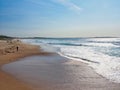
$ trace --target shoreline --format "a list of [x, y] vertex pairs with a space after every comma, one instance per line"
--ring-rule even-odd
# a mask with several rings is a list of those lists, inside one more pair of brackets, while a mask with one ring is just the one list
[[[53, 87], [57, 87], [59, 89], [57, 90], [61, 90], [60, 88], [62, 88], [62, 90], [71, 90], [69, 87], [76, 88], [75, 90], [79, 90], [78, 87], [80, 86], [81, 88], [83, 90], [102, 90], [119, 90], [120, 88], [119, 84], [118, 84], [111, 82], [105, 78], [102, 77], [93, 70], [93, 69], [82, 62], [78, 61], [72, 60], [67, 59], [67, 62], [64, 62], [65, 60], [65, 58], [59, 55], [55, 55], [52, 53], [54, 55], [51, 55], [51, 53], [43, 52], [41, 51], [39, 46], [33, 45], [25, 44], [21, 42], [19, 43], [19, 47], [20, 47], [18, 52], [10, 53], [8, 53], [4, 55], [0, 55], [0, 81], [1, 79], [0, 85], [0, 89], [3, 90], [34, 90], [34, 89], [29, 83], [25, 83], [24, 80], [19, 79], [12, 75], [1, 70], [1, 66], [2, 66], [9, 63], [14, 62], [18, 60], [23, 61], [25, 56], [26, 57], [31, 56], [31, 58], [35, 56], [39, 56], [37, 57], [41, 58], [41, 56], [47, 58], [46, 61], [47, 61], [46, 64], [49, 65], [50, 65], [49, 58], [56, 59], [54, 60], [57, 63], [55, 63], [52, 60], [53, 66], [54, 66], [58, 66], [55, 68], [51, 68], [56, 70], [55, 71], [59, 73], [59, 67], [63, 69], [60, 69], [61, 74], [63, 72], [69, 76], [65, 76], [65, 78], [72, 77], [74, 77], [74, 75], [77, 75], [77, 77], [75, 77], [80, 79], [76, 81], [80, 81], [76, 84], [75, 82], [75, 86], [68, 83], [62, 83], [69, 86], [67, 86], [59, 87], [55, 86], [55, 84], [51, 85], [53, 84], [47, 82], [45, 83], [40, 82], [42, 86], [37, 89], [38, 90], [49, 90], [49, 88], [51, 87], [53, 89], [50, 89], [50, 90], [54, 89], [56, 90], [57, 89]], [[65, 69], [69, 69], [66, 71], [72, 70], [72, 74], [71, 72], [66, 72], [63, 68], [64, 65]], [[48, 71], [45, 73], [54, 73], [54, 71]], [[59, 62], [57, 59], [63, 60], [62, 61], [63, 63]], [[54, 77], [59, 77], [57, 76], [53, 74]], [[54, 58], [58, 56], [60, 58]], [[47, 75], [45, 74], [41, 73], [44, 75]], [[44, 68], [43, 71], [45, 71]], [[88, 75], [89, 73], [90, 75], [90, 76]], [[79, 86], [76, 86], [78, 84]], [[63, 77], [64, 79], [64, 74]], [[51, 79], [50, 82], [52, 81]], [[72, 82], [71, 79], [70, 81]], [[48, 69], [50, 69], [49, 67]], [[59, 84], [57, 85], [59, 86]], [[42, 63], [41, 64], [42, 66]], [[77, 70], [79, 71], [76, 71]]]
[[[8, 42], [4, 40], [0, 40], [0, 49], [6, 51], [3, 49], [7, 48], [6, 52], [2, 53], [0, 53], [0, 81], [1, 79], [0, 84], [0, 90], [32, 90], [26, 83], [22, 82], [19, 80], [18, 80], [13, 76], [7, 73], [2, 70], [1, 69], [2, 66], [9, 63], [14, 62], [21, 59], [22, 58], [35, 55], [43, 55], [48, 54], [50, 53], [43, 52], [41, 51], [39, 46], [35, 45], [26, 44], [22, 42], [18, 41], [19, 42], [8, 43]], [[15, 46], [17, 45], [19, 46], [19, 50], [17, 52], [15, 49], [11, 49], [9, 50], [8, 46], [9, 47]], [[13, 51], [11, 52], [7, 52], [9, 51]]]
[[96, 73], [91, 67], [87, 66], [88, 65], [84, 63], [79, 61], [70, 60], [61, 56], [57, 54], [54, 54], [50, 55], [41, 55], [43, 56], [35, 55], [30, 57], [22, 58], [20, 61], [11, 63], [10, 64], [6, 64], [3, 68], [4, 71], [15, 77], [19, 80], [28, 84], [34, 90], [120, 90], [120, 84], [115, 83], [111, 82], [105, 78]]

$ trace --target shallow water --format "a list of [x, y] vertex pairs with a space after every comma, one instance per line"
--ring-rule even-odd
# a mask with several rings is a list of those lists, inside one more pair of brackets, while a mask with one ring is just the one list
[[48, 56], [35, 56], [24, 58], [18, 61], [8, 64], [4, 65], [2, 68], [4, 71], [14, 76], [18, 79], [26, 83], [30, 84], [31, 87], [36, 90], [41, 90], [39, 89], [48, 90], [100, 90], [118, 90], [120, 89], [119, 85], [114, 84], [105, 79], [101, 77], [97, 74], [90, 68], [85, 65], [86, 64], [76, 62], [74, 63], [69, 63], [68, 59], [65, 58], [55, 54], [56, 55]]
[[89, 64], [95, 71], [104, 77], [112, 81], [113, 82], [120, 83], [120, 38], [48, 38], [44, 39], [23, 39], [22, 41], [33, 44], [38, 45], [40, 45], [43, 49], [44, 50], [55, 52], [56, 52], [65, 57], [75, 60], [82, 61]]

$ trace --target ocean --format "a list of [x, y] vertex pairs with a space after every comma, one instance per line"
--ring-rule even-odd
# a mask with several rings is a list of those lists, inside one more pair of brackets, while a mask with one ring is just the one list
[[88, 64], [88, 66], [92, 67], [95, 71], [97, 73], [108, 79], [113, 82], [120, 83], [120, 38], [39, 38], [35, 39], [20, 39], [24, 42], [36, 45], [40, 45], [43, 50], [46, 51], [51, 52], [55, 52], [59, 54], [64, 57], [74, 60], [81, 61]]

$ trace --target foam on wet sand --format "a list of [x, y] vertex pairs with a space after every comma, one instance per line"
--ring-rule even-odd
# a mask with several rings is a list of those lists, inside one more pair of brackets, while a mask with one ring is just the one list
[[97, 74], [89, 67], [85, 64], [79, 61], [68, 60], [67, 58], [62, 57], [57, 54], [54, 54], [50, 55], [37, 56], [27, 57], [20, 60], [19, 61], [4, 65], [2, 69], [6, 72], [9, 73], [14, 76], [18, 79], [29, 84], [31, 87], [32, 85], [33, 90], [119, 90], [120, 88], [120, 84], [118, 84], [111, 82], [108, 80]]

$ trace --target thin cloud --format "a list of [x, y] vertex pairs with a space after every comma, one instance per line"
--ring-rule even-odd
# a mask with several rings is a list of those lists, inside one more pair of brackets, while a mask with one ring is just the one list
[[46, 7], [51, 6], [50, 2], [58, 3], [65, 6], [66, 7], [74, 11], [75, 11], [79, 12], [83, 9], [77, 5], [73, 3], [68, 0], [49, 0], [49, 2], [45, 2], [44, 0], [25, 0], [35, 4], [42, 6], [48, 6]]
[[75, 11], [81, 11], [82, 9], [82, 8], [75, 4], [67, 0], [53, 0], [51, 1], [57, 2], [65, 6], [70, 9], [74, 10]]

